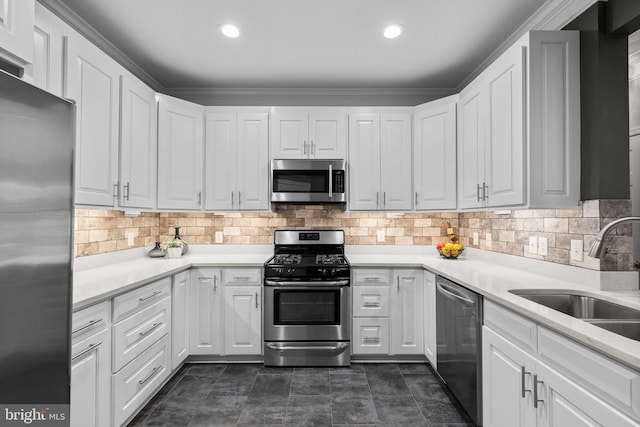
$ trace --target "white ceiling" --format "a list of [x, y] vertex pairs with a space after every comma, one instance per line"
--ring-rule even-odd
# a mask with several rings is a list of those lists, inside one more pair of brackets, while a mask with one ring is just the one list
[[[546, 0], [144, 0], [60, 0], [120, 50], [161, 85], [168, 88], [455, 88], [540, 7]], [[382, 37], [382, 28], [389, 23], [401, 23], [406, 30], [401, 37], [390, 41]], [[217, 30], [221, 23], [235, 23], [243, 33], [236, 39], [227, 39]]]

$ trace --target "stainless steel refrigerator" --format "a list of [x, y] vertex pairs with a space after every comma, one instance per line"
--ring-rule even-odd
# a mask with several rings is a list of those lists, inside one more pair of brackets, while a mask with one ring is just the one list
[[0, 72], [0, 425], [22, 425], [29, 417], [34, 425], [68, 425], [70, 394], [70, 331], [72, 300], [73, 182], [73, 160], [75, 108], [73, 104], [30, 85], [4, 72]]

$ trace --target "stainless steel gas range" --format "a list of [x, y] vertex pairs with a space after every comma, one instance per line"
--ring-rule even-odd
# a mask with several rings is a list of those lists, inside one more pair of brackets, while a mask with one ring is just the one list
[[264, 292], [264, 362], [266, 366], [350, 366], [350, 266], [344, 254], [344, 232], [340, 230], [277, 230], [275, 234], [274, 256], [265, 263]]

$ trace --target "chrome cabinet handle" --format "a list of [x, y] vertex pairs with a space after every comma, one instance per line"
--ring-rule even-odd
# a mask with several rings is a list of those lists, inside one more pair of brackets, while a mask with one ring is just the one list
[[387, 191], [383, 192], [383, 206], [386, 207], [386, 192]]
[[214, 287], [214, 292], [217, 292], [217, 276], [214, 275], [213, 277]]
[[143, 379], [138, 381], [138, 383], [140, 386], [145, 384], [147, 382], [153, 377], [154, 377], [157, 372], [163, 367], [161, 366], [156, 366], [158, 367], [154, 367], [152, 371]]
[[418, 193], [416, 190], [415, 195], [415, 202], [416, 206], [417, 206], [419, 202], [418, 201]]
[[255, 296], [255, 307], [257, 310], [259, 306], [258, 305], [258, 294], [256, 291]]
[[73, 330], [71, 334], [75, 334], [81, 331], [91, 327], [103, 321], [103, 319], [99, 319], [97, 320], [91, 320], [85, 325]]
[[197, 201], [200, 206], [202, 203], [202, 191], [198, 191], [197, 196]]
[[149, 334], [153, 331], [159, 326], [162, 324], [159, 322], [155, 322], [149, 330], [142, 332], [139, 333], [139, 338], [141, 338]]
[[315, 145], [313, 140], [310, 141], [311, 147], [311, 154], [314, 155], [315, 155]]
[[128, 201], [130, 196], [130, 184], [128, 181], [124, 186], [124, 199]]
[[533, 404], [534, 408], [538, 409], [538, 403], [540, 403], [544, 402], [544, 399], [538, 399], [538, 384], [544, 384], [544, 382], [539, 380], [538, 379], [537, 374], [532, 378], [534, 378], [533, 385]]
[[531, 375], [531, 373], [526, 371], [524, 366], [522, 366], [521, 369], [521, 397], [524, 398], [527, 392], [531, 392], [531, 390], [527, 389], [526, 390], [525, 379], [526, 375]]
[[241, 205], [241, 193], [242, 192], [238, 191], [238, 207], [242, 206]]
[[332, 166], [333, 165], [329, 164], [329, 199], [332, 199], [333, 195], [333, 175]]
[[372, 307], [380, 307], [380, 303], [378, 302], [365, 302], [367, 301], [363, 302], [363, 307], [369, 308]]
[[150, 295], [146, 297], [140, 298], [139, 299], [139, 303], [145, 302], [146, 301], [162, 293], [162, 291], [161, 291], [157, 290], [159, 291], [155, 291]]
[[488, 192], [489, 188], [488, 185], [485, 184], [485, 182], [483, 182], [483, 199], [485, 202], [488, 198]]
[[380, 280], [380, 278], [378, 277], [365, 277], [364, 280], [366, 282], [379, 282]]
[[119, 197], [119, 181], [113, 185], [114, 191], [113, 189], [114, 193], [113, 197], [115, 198]]
[[378, 337], [363, 337], [363, 342], [366, 344], [379, 344], [380, 342], [380, 338]]
[[477, 184], [477, 202], [480, 202], [481, 201], [480, 192], [481, 187], [480, 184]]
[[400, 289], [400, 279], [399, 274], [396, 278], [397, 280], [396, 279], [397, 283], [397, 290], [399, 293]]
[[380, 206], [379, 205], [379, 192], [376, 192], [376, 207]]
[[231, 205], [233, 209], [234, 201], [234, 193], [232, 190], [231, 195]]
[[307, 144], [306, 140], [303, 140], [303, 154], [306, 155], [307, 153]]
[[250, 277], [246, 276], [234, 276], [233, 279], [235, 281], [249, 281], [250, 279]]
[[72, 361], [98, 348], [102, 343], [103, 342], [101, 342], [94, 344], [90, 344], [86, 349], [71, 358]]

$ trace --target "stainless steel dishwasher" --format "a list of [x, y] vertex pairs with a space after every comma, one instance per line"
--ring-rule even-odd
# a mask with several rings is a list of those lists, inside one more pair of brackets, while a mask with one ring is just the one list
[[476, 425], [482, 426], [482, 374], [481, 357], [482, 296], [445, 278], [438, 276], [436, 280], [437, 354], [437, 371], [450, 390]]

